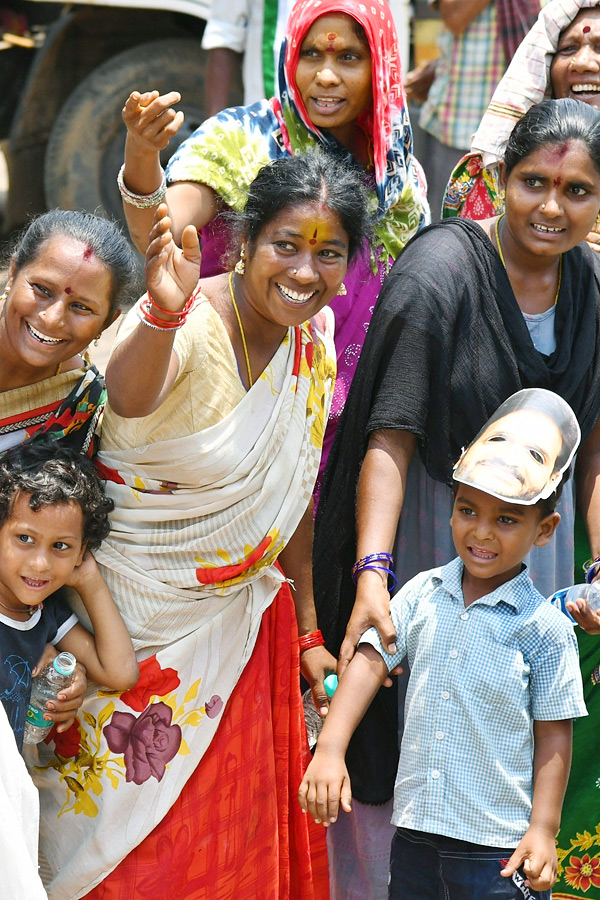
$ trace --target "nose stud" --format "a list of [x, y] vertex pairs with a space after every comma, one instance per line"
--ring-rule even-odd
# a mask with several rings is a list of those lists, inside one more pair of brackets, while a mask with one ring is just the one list
[[576, 60], [576, 58], [574, 57], [570, 59], [569, 68], [574, 68]]
[[297, 269], [295, 268], [290, 270], [290, 274], [294, 276], [297, 274]]
[[546, 204], [541, 204], [541, 210], [544, 210], [546, 208]]

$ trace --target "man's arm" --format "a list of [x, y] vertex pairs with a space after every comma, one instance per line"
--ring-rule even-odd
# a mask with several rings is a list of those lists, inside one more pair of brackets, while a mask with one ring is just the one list
[[491, 2], [491, 0], [438, 0], [438, 8], [443, 21], [447, 28], [457, 37], [461, 35], [465, 30]]

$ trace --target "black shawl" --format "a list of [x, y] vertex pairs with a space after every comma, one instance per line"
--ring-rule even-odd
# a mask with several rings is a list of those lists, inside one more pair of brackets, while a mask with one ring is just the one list
[[[575, 410], [585, 441], [600, 415], [600, 273], [598, 255], [582, 244], [563, 255], [562, 278], [555, 319], [556, 351], [549, 357], [542, 356], [534, 347], [499, 256], [480, 225], [456, 217], [423, 229], [405, 248], [386, 279], [373, 316], [325, 472], [315, 530], [314, 557], [315, 598], [319, 623], [331, 652], [338, 653], [356, 594], [349, 574], [356, 555], [355, 502], [357, 480], [370, 433], [379, 429], [409, 430], [417, 436], [419, 452], [430, 477], [450, 485], [453, 463], [499, 405], [513, 393], [524, 387], [544, 387], [561, 395]], [[351, 743], [347, 758], [356, 799], [379, 804], [392, 795], [397, 763], [396, 720], [397, 701], [394, 689], [382, 689]]]

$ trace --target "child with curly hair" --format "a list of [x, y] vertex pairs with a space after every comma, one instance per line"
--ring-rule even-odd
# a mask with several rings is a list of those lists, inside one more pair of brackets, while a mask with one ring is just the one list
[[[138, 669], [133, 647], [124, 622], [99, 571], [91, 551], [99, 546], [110, 530], [108, 515], [114, 504], [105, 496], [102, 483], [90, 461], [69, 450], [52, 445], [36, 446], [27, 444], [8, 453], [0, 462], [0, 697], [20, 750], [31, 689], [31, 679], [38, 671], [37, 664], [48, 641], [60, 651], [69, 651], [86, 667], [89, 678], [112, 690], [125, 690], [137, 682]], [[80, 596], [94, 630], [93, 634], [81, 624], [60, 595], [43, 604], [63, 586], [73, 587]], [[52, 720], [52, 711], [49, 707], [43, 718]]]

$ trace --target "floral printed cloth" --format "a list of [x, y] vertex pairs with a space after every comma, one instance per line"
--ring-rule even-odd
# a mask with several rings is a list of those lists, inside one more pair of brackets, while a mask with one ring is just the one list
[[[108, 492], [115, 502], [111, 533], [96, 556], [142, 660], [140, 684], [121, 695], [96, 691], [82, 706], [73, 745], [42, 746], [35, 775], [41, 801], [41, 848], [47, 862], [49, 898], [59, 900], [84, 896], [160, 823], [176, 800], [217, 732], [223, 709], [252, 654], [262, 617], [285, 580], [275, 561], [308, 507], [316, 477], [335, 371], [330, 315], [319, 315], [323, 335], [309, 324], [290, 329], [267, 368], [228, 416], [200, 432], [122, 451], [101, 451], [99, 465], [109, 480]], [[78, 744], [74, 759], [62, 753]], [[203, 372], [204, 377], [218, 377], [218, 373]], [[75, 833], [78, 853], [73, 852]]]

